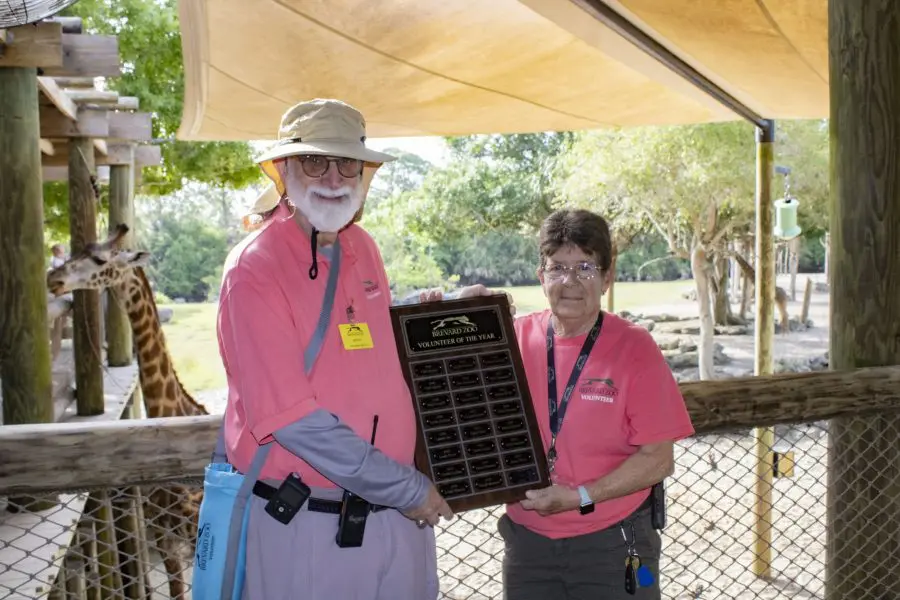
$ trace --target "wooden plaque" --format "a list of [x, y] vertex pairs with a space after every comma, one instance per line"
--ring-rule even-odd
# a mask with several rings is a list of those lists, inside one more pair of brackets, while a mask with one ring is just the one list
[[549, 472], [506, 296], [506, 294], [392, 307], [391, 312], [395, 337], [405, 378], [412, 395], [418, 424], [416, 454], [416, 467], [430, 477], [454, 511], [466, 511], [525, 499], [525, 490], [549, 486]]

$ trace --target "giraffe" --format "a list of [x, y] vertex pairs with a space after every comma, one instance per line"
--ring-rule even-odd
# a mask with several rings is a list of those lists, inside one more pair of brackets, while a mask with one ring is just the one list
[[[147, 418], [204, 415], [209, 412], [189, 394], [178, 379], [164, 337], [151, 287], [143, 270], [150, 258], [147, 252], [125, 250], [118, 247], [129, 227], [121, 223], [103, 244], [92, 244], [47, 274], [48, 291], [56, 297], [77, 289], [110, 289], [128, 314], [136, 347], [140, 381]], [[197, 520], [203, 490], [181, 486], [164, 488], [155, 488], [146, 495], [144, 504], [145, 518], [163, 560], [168, 577], [170, 597], [174, 600], [184, 600], [186, 595], [182, 549], [186, 539], [191, 557], [195, 550]]]

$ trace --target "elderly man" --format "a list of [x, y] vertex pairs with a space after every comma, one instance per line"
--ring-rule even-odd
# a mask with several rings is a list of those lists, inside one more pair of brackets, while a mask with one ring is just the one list
[[[278, 142], [257, 161], [274, 186], [257, 201], [258, 227], [230, 252], [224, 271], [217, 330], [230, 390], [223, 428], [228, 459], [240, 472], [251, 473], [258, 448], [271, 445], [250, 500], [244, 600], [433, 599], [439, 595], [433, 526], [452, 512], [431, 481], [413, 467], [416, 430], [412, 400], [401, 371], [389, 314], [390, 290], [380, 253], [370, 236], [356, 222], [362, 213], [365, 196], [377, 167], [394, 158], [367, 148], [364, 117], [354, 108], [333, 99], [298, 103], [283, 115]], [[461, 296], [486, 293], [482, 285], [462, 290]]]

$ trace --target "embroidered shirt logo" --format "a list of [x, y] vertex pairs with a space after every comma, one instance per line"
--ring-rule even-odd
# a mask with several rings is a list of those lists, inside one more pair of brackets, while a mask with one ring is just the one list
[[619, 392], [611, 378], [583, 378], [580, 383], [579, 392], [583, 400], [602, 403], [613, 404], [618, 396]]
[[368, 298], [373, 298], [381, 294], [380, 288], [377, 282], [365, 278], [362, 282], [363, 284], [365, 293]]

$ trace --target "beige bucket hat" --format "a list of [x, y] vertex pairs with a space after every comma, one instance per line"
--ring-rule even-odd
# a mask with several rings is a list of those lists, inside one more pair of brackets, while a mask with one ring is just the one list
[[365, 146], [366, 137], [365, 120], [360, 111], [342, 101], [330, 99], [316, 99], [296, 104], [284, 113], [278, 133], [278, 141], [255, 160], [273, 183], [257, 198], [247, 217], [267, 212], [277, 205], [286, 190], [275, 165], [276, 160], [291, 156], [313, 154], [365, 160], [362, 177], [363, 199], [367, 194], [369, 187], [376, 171], [383, 163], [393, 161], [396, 157], [370, 149]]

